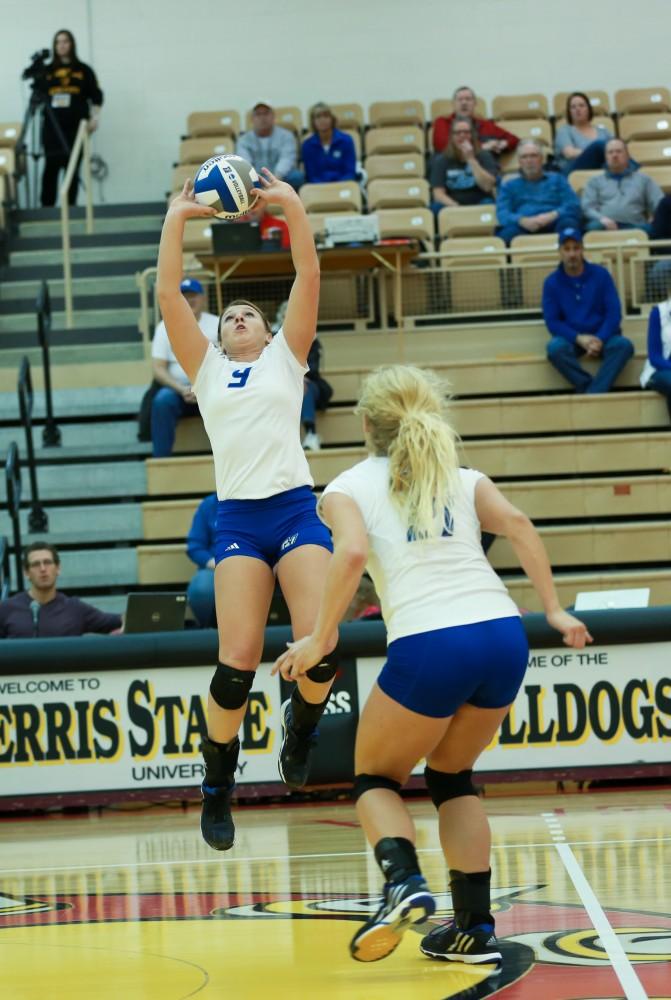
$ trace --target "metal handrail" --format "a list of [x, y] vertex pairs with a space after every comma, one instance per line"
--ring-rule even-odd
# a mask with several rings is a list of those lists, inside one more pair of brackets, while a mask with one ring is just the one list
[[61, 445], [61, 433], [55, 421], [53, 413], [49, 345], [49, 335], [51, 328], [51, 307], [49, 290], [47, 282], [43, 280], [39, 290], [36, 302], [37, 326], [38, 340], [42, 353], [46, 416], [46, 420], [42, 433], [42, 442], [45, 447]]
[[81, 119], [60, 191], [64, 291], [66, 322], [67, 329], [73, 328], [73, 306], [69, 206], [68, 194], [70, 185], [77, 167], [79, 156], [83, 153], [86, 200], [86, 234], [93, 234], [93, 213], [91, 167], [91, 150], [87, 119]]
[[5, 472], [7, 503], [8, 511], [12, 524], [17, 590], [21, 589], [23, 574], [21, 552], [22, 554], [20, 519], [20, 508], [22, 487], [20, 461], [18, 447], [15, 442], [11, 442], [8, 449], [5, 466]]
[[11, 578], [10, 555], [9, 543], [6, 535], [0, 538], [0, 601], [4, 601], [8, 598], [11, 587]]
[[32, 414], [34, 398], [29, 359], [24, 356], [21, 363], [18, 381], [18, 392], [20, 416], [25, 433], [29, 475], [31, 491], [31, 508], [28, 519], [29, 531], [35, 533], [48, 531], [48, 517], [39, 500], [36, 465], [33, 442], [32, 423]]

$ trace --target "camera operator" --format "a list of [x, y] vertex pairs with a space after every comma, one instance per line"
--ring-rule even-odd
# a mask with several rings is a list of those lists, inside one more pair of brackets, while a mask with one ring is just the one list
[[[41, 201], [43, 206], [52, 206], [56, 203], [58, 174], [66, 169], [80, 121], [87, 118], [89, 133], [97, 128], [103, 97], [93, 69], [78, 59], [75, 38], [69, 30], [60, 30], [54, 35], [51, 61], [36, 78], [36, 85], [46, 99], [42, 133], [45, 158], [45, 163], [42, 181]], [[68, 194], [69, 204], [75, 205], [79, 183], [80, 157]]]

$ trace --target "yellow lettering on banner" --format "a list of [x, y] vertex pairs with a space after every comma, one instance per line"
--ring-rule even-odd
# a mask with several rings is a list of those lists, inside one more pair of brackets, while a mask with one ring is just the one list
[[243, 729], [242, 748], [246, 754], [269, 754], [272, 750], [274, 739], [274, 731], [268, 726], [267, 717], [271, 711], [267, 695], [263, 692], [250, 692], [247, 711], [243, 723]]

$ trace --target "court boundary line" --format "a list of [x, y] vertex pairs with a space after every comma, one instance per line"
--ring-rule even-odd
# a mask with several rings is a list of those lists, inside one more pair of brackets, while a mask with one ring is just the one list
[[[225, 857], [217, 856], [210, 858], [149, 861], [99, 864], [48, 866], [33, 868], [0, 868], [0, 876], [16, 874], [37, 874], [57, 872], [110, 870], [121, 869], [134, 869], [183, 865], [224, 864], [232, 862], [243, 863], [304, 860], [331, 858], [341, 858], [370, 856], [368, 849], [363, 851], [298, 854], [286, 854], [266, 856], [252, 856], [240, 857], [231, 854]], [[573, 841], [573, 846], [596, 846], [671, 841], [671, 836], [659, 837], [588, 841]], [[500, 850], [557, 847], [556, 840], [546, 842], [492, 844], [492, 850]], [[442, 854], [442, 848], [417, 848], [417, 854]]]
[[553, 838], [553, 844], [572, 883], [592, 925], [597, 933], [613, 970], [625, 994], [625, 1000], [650, 1000], [621, 942], [607, 918], [598, 898], [573, 852], [571, 845], [566, 841], [561, 823], [556, 813], [549, 812], [541, 814]]

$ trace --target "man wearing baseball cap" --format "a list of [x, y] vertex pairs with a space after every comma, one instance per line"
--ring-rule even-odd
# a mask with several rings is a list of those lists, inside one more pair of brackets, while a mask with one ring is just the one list
[[[156, 328], [152, 342], [152, 364], [155, 383], [159, 386], [153, 398], [151, 408], [151, 435], [154, 457], [167, 457], [172, 453], [177, 423], [183, 416], [198, 415], [199, 411], [187, 375], [177, 361], [169, 341], [165, 325], [162, 320]], [[203, 286], [197, 279], [186, 277], [181, 282], [180, 289], [190, 306], [202, 332], [213, 344], [217, 345], [218, 317], [204, 310], [205, 298]]]
[[252, 129], [241, 134], [236, 144], [236, 153], [253, 165], [258, 173], [265, 166], [278, 178], [285, 181], [297, 190], [304, 181], [303, 173], [297, 168], [297, 139], [293, 132], [275, 124], [275, 116], [271, 103], [265, 100], [258, 100], [252, 108]]
[[[551, 364], [573, 385], [577, 392], [592, 394], [608, 392], [618, 375], [634, 352], [633, 343], [621, 334], [621, 307], [616, 287], [610, 273], [605, 267], [584, 260], [582, 234], [577, 228], [568, 227], [561, 230], [558, 237], [560, 262], [558, 268], [545, 279], [542, 300], [544, 318], [551, 337], [547, 350], [547, 356]], [[596, 372], [586, 370], [578, 360], [583, 357], [602, 361]]]

